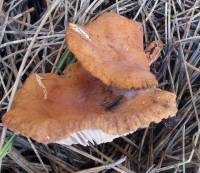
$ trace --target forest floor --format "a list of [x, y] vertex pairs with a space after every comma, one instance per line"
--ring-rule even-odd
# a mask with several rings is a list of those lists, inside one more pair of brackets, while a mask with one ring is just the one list
[[[65, 30], [69, 22], [81, 24], [85, 24], [93, 20], [99, 15], [107, 11], [112, 11], [142, 23], [144, 31], [144, 43], [145, 47], [152, 41], [158, 39], [162, 40], [165, 45], [158, 60], [151, 67], [152, 71], [156, 76], [162, 89], [174, 92], [177, 96], [177, 103], [178, 111], [177, 115], [161, 122], [157, 124], [152, 123], [148, 128], [138, 130], [130, 135], [116, 139], [112, 142], [99, 145], [91, 145], [84, 147], [79, 145], [65, 146], [54, 144], [44, 145], [19, 135], [15, 136], [12, 132], [7, 129], [0, 124], [1, 133], [0, 146], [5, 146], [0, 151], [0, 167], [2, 172], [15, 172], [46, 173], [51, 172], [55, 173], [78, 172], [112, 172], [145, 173], [177, 173], [179, 172], [200, 173], [200, 142], [199, 138], [200, 134], [200, 122], [199, 118], [200, 102], [200, 67], [200, 2], [196, 0], [100, 0], [0, 0], [0, 114], [2, 117], [4, 113], [9, 110], [13, 102], [13, 97], [18, 89], [29, 75], [34, 72], [56, 72], [59, 62], [65, 58], [68, 51], [65, 40]], [[74, 57], [68, 57], [65, 61], [65, 65], [70, 64]], [[117, 164], [120, 158], [125, 158], [124, 162]], [[111, 163], [115, 163], [111, 169], [108, 169]]]

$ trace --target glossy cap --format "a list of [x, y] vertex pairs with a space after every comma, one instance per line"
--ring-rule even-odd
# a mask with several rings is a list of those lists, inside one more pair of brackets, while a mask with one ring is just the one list
[[34, 139], [39, 142], [46, 143], [59, 143], [68, 145], [75, 144], [79, 144], [86, 145], [90, 142], [101, 143], [112, 141], [114, 138], [131, 133], [139, 128], [147, 127], [152, 122], [159, 122], [163, 119], [175, 114], [177, 110], [176, 107], [175, 95], [169, 92], [158, 89], [148, 89], [135, 91], [133, 90], [127, 91], [114, 88], [108, 88], [100, 81], [92, 76], [86, 71], [82, 67], [79, 63], [70, 65], [64, 76], [60, 76], [53, 74], [33, 74], [27, 79], [22, 88], [18, 90], [11, 110], [4, 115], [3, 120], [3, 124], [15, 132]]

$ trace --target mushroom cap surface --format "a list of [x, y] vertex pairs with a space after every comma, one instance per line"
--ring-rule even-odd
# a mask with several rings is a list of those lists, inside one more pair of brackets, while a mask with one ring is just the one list
[[[115, 138], [129, 133], [141, 128], [148, 126], [152, 122], [159, 122], [163, 119], [175, 114], [177, 110], [176, 107], [175, 95], [169, 92], [154, 88], [135, 91], [127, 91], [114, 88], [109, 88], [100, 81], [94, 77], [82, 67], [78, 62], [74, 64], [70, 65], [65, 73], [65, 75], [59, 76], [55, 74], [33, 74], [28, 77], [21, 89], [18, 90], [13, 103], [11, 110], [4, 115], [3, 120], [3, 124], [15, 132], [32, 138], [39, 142], [46, 143], [55, 143], [53, 142], [63, 143], [69, 145], [79, 143], [86, 146], [88, 141], [99, 143], [111, 141]], [[122, 100], [112, 108], [106, 109], [105, 104], [110, 102], [114, 99], [121, 95], [123, 96]]]
[[84, 26], [74, 25], [76, 24], [70, 24], [66, 31], [66, 37], [67, 43], [69, 48], [79, 61], [85, 69], [89, 71], [92, 75], [101, 80], [106, 85], [120, 88], [129, 89], [134, 88], [134, 89], [150, 87], [157, 85], [157, 81], [154, 75], [150, 72], [149, 61], [144, 51], [143, 44], [143, 31], [141, 23], [134, 21], [124, 17], [112, 12], [108, 12], [101, 15], [95, 20], [89, 23]]

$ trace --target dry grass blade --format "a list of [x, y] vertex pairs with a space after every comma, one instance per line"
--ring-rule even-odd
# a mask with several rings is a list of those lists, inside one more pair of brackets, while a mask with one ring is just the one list
[[77, 173], [82, 173], [89, 172], [87, 173], [98, 172], [104, 170], [108, 170], [113, 168], [118, 165], [122, 163], [126, 160], [126, 157], [125, 157], [123, 158], [122, 158], [113, 163], [106, 165], [100, 166], [93, 168], [91, 168], [84, 170], [76, 172]]
[[49, 173], [48, 169], [47, 169], [42, 160], [38, 152], [30, 138], [28, 138], [28, 140], [30, 144], [38, 159], [46, 172], [47, 173]]

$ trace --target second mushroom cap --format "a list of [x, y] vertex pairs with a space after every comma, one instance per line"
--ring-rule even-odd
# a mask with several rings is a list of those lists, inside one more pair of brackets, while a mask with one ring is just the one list
[[115, 13], [110, 12], [103, 14], [94, 21], [84, 26], [74, 25], [76, 24], [70, 24], [66, 32], [67, 33], [66, 37], [69, 48], [76, 57], [81, 63], [85, 69], [87, 69], [90, 73], [96, 77], [101, 80], [107, 85], [116, 87], [129, 89], [132, 88], [143, 88], [155, 86], [157, 85], [157, 81], [154, 75], [150, 72], [149, 63], [148, 59], [144, 51], [143, 44], [143, 34], [142, 25], [138, 22], [128, 19]]

